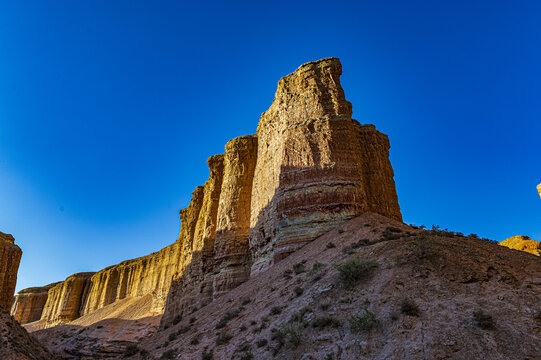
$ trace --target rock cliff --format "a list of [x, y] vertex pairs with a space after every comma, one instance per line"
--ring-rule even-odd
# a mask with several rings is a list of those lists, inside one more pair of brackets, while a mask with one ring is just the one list
[[21, 290], [15, 297], [11, 310], [11, 313], [17, 322], [24, 324], [40, 320], [44, 308], [48, 297], [48, 291], [60, 283], [54, 283], [41, 287], [34, 287]]
[[13, 297], [16, 285], [18, 268], [22, 254], [21, 250], [14, 242], [14, 236], [0, 232], [0, 306], [9, 312], [13, 301]]
[[523, 235], [517, 235], [512, 237], [511, 237], [498, 243], [499, 245], [507, 247], [511, 249], [524, 251], [541, 257], [541, 242], [533, 240], [527, 236]]
[[336, 57], [303, 64], [293, 73], [281, 79], [272, 105], [261, 117], [256, 134], [239, 137], [227, 142], [224, 154], [211, 156], [208, 161], [210, 176], [204, 185], [196, 187], [188, 207], [180, 211], [181, 229], [177, 242], [155, 253], [106, 268], [81, 281], [69, 295], [81, 298], [66, 310], [57, 302], [64, 302], [60, 284], [51, 289], [41, 318], [50, 326], [72, 320], [77, 316], [86, 315], [124, 298], [153, 294], [153, 308], [157, 313], [165, 311], [162, 320], [163, 327], [185, 313], [193, 311], [219, 297], [314, 239], [362, 213], [372, 211], [397, 221], [402, 221], [389, 156], [389, 142], [387, 136], [377, 131], [373, 125], [362, 125], [352, 118], [352, 106], [347, 100], [340, 84], [341, 64]]
[[538, 186], [537, 184], [537, 189], [540, 196], [541, 198], [541, 184], [539, 184]]

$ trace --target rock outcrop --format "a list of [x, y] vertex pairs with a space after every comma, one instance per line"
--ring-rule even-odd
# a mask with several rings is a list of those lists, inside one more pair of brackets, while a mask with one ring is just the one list
[[12, 304], [16, 285], [18, 268], [22, 254], [21, 250], [14, 242], [14, 236], [0, 232], [0, 306], [9, 311]]
[[541, 198], [541, 184], [539, 184], [538, 186], [537, 184], [537, 189], [540, 196]]
[[533, 240], [527, 236], [523, 235], [516, 235], [500, 242], [498, 244], [515, 250], [519, 250], [533, 254], [537, 256], [541, 256], [541, 242]]
[[15, 297], [11, 309], [11, 313], [17, 322], [24, 324], [40, 320], [48, 297], [48, 291], [60, 283], [55, 283], [40, 287], [34, 287], [21, 290]]
[[50, 290], [42, 319], [49, 325], [71, 321], [75, 316], [86, 315], [124, 298], [152, 294], [156, 313], [164, 311], [162, 325], [219, 297], [323, 234], [364, 212], [375, 212], [397, 221], [402, 221], [389, 156], [389, 142], [387, 136], [377, 131], [373, 125], [362, 125], [352, 118], [352, 106], [347, 100], [340, 84], [341, 64], [336, 57], [303, 64], [297, 71], [281, 79], [272, 105], [261, 117], [256, 134], [238, 137], [228, 142], [225, 147], [225, 154], [215, 155], [208, 159], [210, 174], [206, 184], [195, 189], [189, 206], [180, 211], [181, 226], [180, 235], [175, 243], [155, 253], [101, 270], [80, 284], [79, 290], [69, 294], [80, 296], [77, 305], [64, 312], [50, 309], [63, 309], [63, 305], [53, 305], [62, 300], [59, 284]]
[[52, 287], [48, 292], [48, 296], [42, 314], [41, 319], [46, 321], [47, 326], [52, 326], [65, 323], [73, 320], [79, 317], [81, 313], [81, 308], [83, 300], [88, 292], [89, 286], [89, 279], [95, 273], [89, 272], [84, 273], [78, 273], [70, 276], [65, 280]]

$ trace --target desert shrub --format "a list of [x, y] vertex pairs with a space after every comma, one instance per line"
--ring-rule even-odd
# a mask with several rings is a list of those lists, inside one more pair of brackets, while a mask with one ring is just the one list
[[350, 325], [350, 330], [353, 332], [368, 331], [370, 330], [379, 323], [374, 313], [370, 312], [366, 307], [361, 307], [361, 313], [353, 315], [348, 318], [348, 321]]
[[303, 262], [299, 263], [298, 263], [293, 266], [293, 270], [297, 275], [306, 271], [305, 268], [305, 266]]
[[230, 334], [223, 332], [217, 335], [216, 341], [216, 345], [220, 345], [228, 343], [233, 336]]
[[131, 344], [127, 346], [124, 352], [124, 357], [129, 357], [134, 355], [138, 353], [139, 351], [138, 345], [136, 344]]
[[218, 322], [216, 325], [216, 329], [220, 329], [226, 326], [229, 321], [234, 318], [237, 317], [244, 308], [243, 307], [239, 307], [239, 308], [226, 312]]
[[324, 268], [326, 266], [323, 263], [317, 262], [313, 264], [312, 268], [309, 272], [309, 275], [312, 275], [316, 273], [320, 270]]
[[199, 339], [200, 335], [198, 334], [196, 334], [192, 339], [190, 342], [191, 345], [195, 345], [199, 344], [200, 340]]
[[176, 350], [174, 349], [170, 349], [166, 351], [165, 351], [160, 358], [160, 359], [164, 360], [171, 359], [175, 359], [176, 357]]
[[291, 279], [293, 271], [290, 269], [288, 269], [284, 271], [283, 276], [284, 278], [288, 280]]
[[278, 341], [279, 344], [284, 344], [286, 340], [293, 346], [296, 347], [299, 345], [302, 339], [304, 326], [298, 322], [287, 322], [279, 324], [277, 328], [272, 329], [271, 335], [271, 339]]
[[266, 345], [267, 345], [268, 342], [267, 339], [263, 338], [261, 338], [256, 341], [256, 343], [257, 347], [261, 348], [262, 347]]
[[321, 310], [326, 311], [328, 310], [331, 304], [331, 301], [329, 299], [325, 299], [320, 303], [319, 307]]
[[337, 319], [334, 318], [330, 316], [316, 316], [312, 321], [311, 323], [313, 328], [324, 328], [330, 326], [330, 327], [334, 327], [336, 328], [341, 326], [341, 322]]
[[173, 320], [173, 325], [177, 325], [182, 319], [182, 315], [180, 314], [179, 314], [175, 316]]
[[338, 229], [337, 232], [340, 233], [344, 233], [344, 230], [342, 229]]
[[435, 255], [436, 254], [435, 243], [434, 238], [429, 236], [425, 233], [421, 233], [416, 236], [416, 238], [407, 246], [413, 256], [419, 261], [423, 261]]
[[414, 301], [407, 298], [406, 298], [402, 300], [400, 307], [401, 313], [406, 315], [413, 316], [419, 316], [420, 311], [418, 306]]
[[239, 328], [240, 331], [245, 331], [247, 328], [243, 323]]
[[295, 295], [298, 296], [302, 295], [304, 291], [305, 290], [301, 287], [296, 287], [294, 290]]
[[485, 330], [494, 328], [494, 323], [492, 315], [486, 313], [482, 310], [478, 310], [473, 313], [473, 319], [476, 325], [480, 328]]
[[189, 331], [190, 330], [190, 326], [182, 326], [176, 333], [176, 335], [180, 335]]
[[244, 298], [241, 303], [242, 306], [249, 304], [251, 301], [251, 299], [249, 298]]
[[282, 311], [282, 307], [278, 306], [273, 306], [275, 307], [272, 307], [270, 311], [270, 315], [276, 315], [281, 313]]
[[253, 355], [250, 351], [246, 352], [240, 356], [240, 360], [251, 360], [253, 359]]
[[326, 246], [327, 249], [335, 248], [337, 246], [332, 242], [328, 242]]
[[194, 318], [193, 316], [191, 319], [190, 317], [189, 324], [193, 324], [196, 320], [195, 316]]
[[209, 351], [211, 352], [203, 351], [201, 358], [203, 360], [212, 360], [213, 358], [213, 350]]
[[356, 284], [357, 281], [367, 274], [374, 268], [378, 266], [377, 260], [373, 259], [359, 258], [355, 257], [348, 260], [344, 263], [336, 266], [336, 267], [339, 272], [339, 278], [342, 284], [346, 287], [351, 287]]
[[254, 320], [251, 320], [250, 323], [250, 325], [254, 326], [255, 325], [258, 323]]
[[177, 335], [176, 333], [171, 333], [170, 335], [169, 333], [168, 340], [169, 342], [174, 341], [176, 339]]

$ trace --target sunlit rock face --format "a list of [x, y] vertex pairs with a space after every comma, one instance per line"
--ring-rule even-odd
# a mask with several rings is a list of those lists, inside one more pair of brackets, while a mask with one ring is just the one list
[[537, 189], [540, 196], [541, 198], [541, 184], [539, 184], [538, 186], [537, 184]]
[[537, 256], [541, 256], [541, 242], [533, 240], [527, 236], [523, 235], [516, 235], [500, 242], [499, 241], [499, 245], [507, 247], [511, 249], [524, 251], [532, 254]]
[[14, 242], [14, 236], [0, 232], [0, 306], [9, 312], [13, 301], [13, 297], [16, 285], [18, 268], [22, 254], [21, 250]]
[[47, 300], [43, 310], [41, 319], [47, 323], [47, 326], [52, 326], [62, 324], [73, 320], [77, 318], [81, 315], [81, 307], [83, 300], [88, 292], [90, 277], [95, 273], [89, 272], [84, 273], [78, 273], [70, 276], [65, 280], [52, 287], [48, 292]]
[[40, 320], [44, 308], [48, 297], [48, 291], [60, 283], [55, 283], [40, 287], [34, 287], [21, 290], [15, 297], [11, 309], [11, 313], [17, 322], [24, 324], [35, 321]]
[[389, 143], [387, 137], [377, 131], [373, 125], [361, 125], [351, 118], [353, 106], [346, 100], [340, 81], [342, 67], [338, 58], [328, 58], [302, 65], [293, 73], [281, 79], [272, 105], [261, 117], [257, 130], [258, 142], [258, 158], [253, 185], [252, 198], [250, 244], [254, 259], [252, 274], [260, 271], [320, 235], [365, 211], [372, 211], [398, 220], [402, 219], [395, 189], [392, 167], [388, 159]]
[[[153, 294], [153, 311], [164, 312], [162, 326], [169, 324], [176, 318], [215, 299], [314, 239], [363, 212], [371, 211], [396, 220], [402, 221], [395, 188], [393, 169], [389, 161], [389, 142], [387, 136], [377, 131], [373, 125], [362, 125], [352, 118], [352, 106], [346, 99], [339, 80], [343, 68], [338, 58], [328, 58], [302, 65], [293, 73], [280, 80], [273, 103], [260, 119], [256, 134], [236, 138], [225, 144], [225, 154], [211, 156], [208, 160], [210, 175], [204, 185], [196, 187], [188, 207], [180, 211], [181, 226], [180, 235], [175, 243], [155, 253], [103, 269], [87, 279], [79, 294], [79, 315], [85, 315], [124, 298]], [[76, 315], [76, 311], [48, 311], [48, 304], [63, 299], [57, 294], [57, 286], [50, 290], [42, 317], [49, 325], [63, 322]]]

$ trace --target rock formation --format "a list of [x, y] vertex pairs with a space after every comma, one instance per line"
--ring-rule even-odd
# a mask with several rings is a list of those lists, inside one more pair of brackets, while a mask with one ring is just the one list
[[523, 235], [517, 235], [509, 238], [498, 243], [499, 245], [507, 247], [511, 249], [524, 251], [541, 257], [541, 242], [533, 240], [527, 236]]
[[0, 307], [2, 307], [8, 311], [10, 310], [16, 285], [18, 268], [22, 254], [21, 248], [14, 244], [14, 236], [0, 232]]
[[541, 184], [539, 184], [538, 186], [537, 184], [537, 189], [540, 196], [541, 198]]
[[11, 310], [11, 313], [17, 322], [24, 324], [35, 321], [40, 320], [48, 297], [48, 291], [59, 283], [54, 283], [41, 287], [34, 287], [21, 290], [15, 297]]
[[41, 319], [45, 320], [48, 326], [52, 326], [65, 323], [73, 320], [79, 317], [81, 313], [81, 308], [82, 302], [88, 291], [90, 277], [95, 273], [88, 272], [84, 273], [78, 273], [70, 276], [64, 281], [59, 283], [51, 288], [48, 292], [48, 296], [42, 314]]
[[156, 312], [163, 312], [162, 325], [172, 322], [175, 317], [198, 308], [229, 291], [319, 236], [362, 213], [371, 211], [398, 221], [402, 220], [389, 159], [389, 142], [387, 136], [377, 131], [373, 125], [362, 125], [352, 118], [352, 106], [346, 99], [340, 83], [341, 63], [336, 57], [303, 64], [297, 71], [281, 79], [272, 105], [261, 117], [256, 134], [235, 138], [225, 145], [225, 154], [215, 155], [208, 159], [210, 174], [206, 184], [196, 187], [188, 207], [180, 211], [181, 227], [179, 238], [175, 243], [153, 254], [118, 264], [102, 270], [78, 284], [78, 290], [68, 294], [81, 297], [66, 309], [59, 284], [51, 289], [41, 318], [48, 326], [69, 321], [76, 316], [88, 314], [121, 299], [152, 294]]

